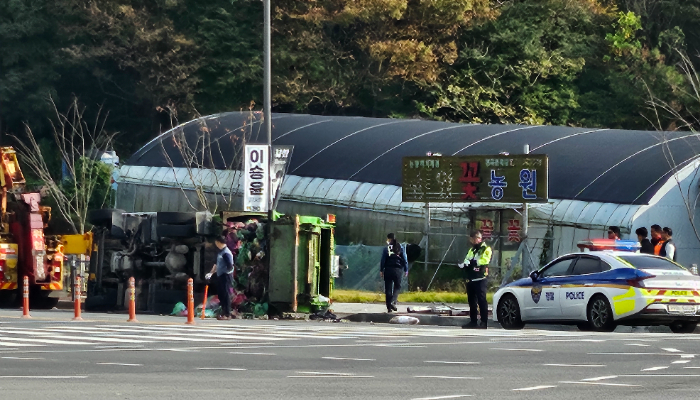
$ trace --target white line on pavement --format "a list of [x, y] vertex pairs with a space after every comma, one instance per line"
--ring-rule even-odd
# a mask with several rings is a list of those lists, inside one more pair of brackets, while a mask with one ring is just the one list
[[411, 400], [435, 400], [450, 399], [466, 397], [471, 397], [471, 395], [449, 395], [447, 396], [428, 397], [420, 398], [415, 398]]
[[[319, 378], [336, 378], [334, 379], [343, 378], [374, 378], [374, 376], [357, 376], [353, 375], [347, 376], [327, 375], [320, 375], [318, 376], [314, 376], [314, 379]], [[294, 376], [287, 376], [287, 378], [304, 378], [308, 379], [311, 378], [307, 375], [302, 375], [296, 376], [292, 375]]]
[[0, 357], [3, 359], [20, 360], [44, 360], [44, 358], [37, 358], [19, 357]]
[[649, 347], [651, 346], [647, 344], [633, 343], [628, 343], [624, 345], [632, 346], [645, 347]]
[[620, 375], [620, 377], [700, 377], [700, 375], [694, 374], [630, 374], [626, 375]]
[[672, 352], [677, 353], [682, 351], [674, 348], [662, 348], [662, 350], [664, 350], [668, 352]]
[[362, 358], [354, 358], [334, 357], [321, 357], [322, 359], [335, 360], [340, 360], [359, 361], [376, 361], [376, 359]]
[[303, 374], [317, 376], [351, 376], [354, 374], [348, 373], [327, 372], [306, 371], [296, 371], [297, 374]]
[[230, 354], [243, 355], [257, 355], [272, 356], [276, 356], [276, 354], [275, 353], [255, 352], [242, 352], [236, 351], [234, 352], [230, 352]]
[[98, 365], [108, 365], [125, 366], [143, 366], [143, 364], [139, 364], [121, 363], [108, 362], [105, 362], [101, 363], [95, 363]]
[[652, 367], [643, 369], [640, 371], [656, 371], [670, 368], [667, 366], [658, 366], [656, 367]]
[[88, 377], [86, 376], [0, 376], [0, 378], [5, 379], [84, 379]]
[[537, 349], [523, 349], [505, 348], [491, 348], [490, 350], [510, 351], [516, 351], [535, 352], [541, 352], [545, 350]]
[[687, 359], [683, 360], [673, 361], [672, 364], [686, 364], [691, 362], [691, 360], [690, 359]]
[[597, 381], [609, 379], [613, 379], [619, 377], [617, 376], [601, 376], [603, 377], [598, 377], [582, 379], [582, 381]]
[[693, 358], [696, 356], [693, 354], [683, 354], [682, 353], [681, 358]]
[[450, 364], [456, 364], [471, 365], [480, 364], [479, 362], [461, 361], [423, 361], [426, 363], [431, 363]]
[[240, 368], [231, 368], [219, 367], [221, 368], [215, 367], [203, 367], [199, 368], [196, 369], [200, 370], [218, 370], [237, 371], [246, 371], [246, 369]]
[[617, 383], [596, 382], [584, 381], [560, 381], [560, 383], [569, 384], [575, 384], [594, 385], [609, 386], [630, 387], [639, 387], [640, 385], [625, 384]]
[[524, 388], [512, 389], [514, 391], [528, 391], [545, 389], [550, 388], [554, 388], [558, 386], [550, 385], [540, 385], [542, 386], [537, 386]]
[[460, 379], [475, 380], [479, 380], [484, 378], [482, 377], [474, 377], [454, 376], [430, 376], [420, 375], [418, 376], [414, 376], [414, 378], [421, 378], [442, 379]]
[[606, 367], [606, 365], [598, 364], [543, 364], [544, 366], [565, 367]]

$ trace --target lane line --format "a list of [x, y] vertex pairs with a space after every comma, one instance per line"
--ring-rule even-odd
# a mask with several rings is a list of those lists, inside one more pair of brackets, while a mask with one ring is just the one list
[[683, 354], [682, 353], [681, 358], [691, 358], [691, 359], [695, 357], [695, 355], [693, 354]]
[[[336, 379], [341, 378], [374, 378], [374, 376], [358, 376], [354, 375], [348, 376], [326, 375], [320, 375], [318, 376], [314, 376], [314, 379], [319, 378], [332, 378]], [[297, 376], [293, 375], [291, 376], [287, 376], [287, 378], [303, 378], [308, 379], [311, 377], [308, 375], [301, 375]]]
[[598, 364], [543, 364], [544, 366], [565, 367], [606, 367], [606, 365]]
[[700, 369], [700, 367], [690, 366], [692, 367], [684, 367], [684, 369]]
[[359, 361], [376, 361], [376, 359], [362, 358], [354, 358], [334, 357], [321, 357], [322, 359], [333, 360], [340, 360]]
[[303, 374], [315, 376], [341, 376], [339, 377], [346, 376], [352, 376], [355, 374], [349, 373], [328, 372], [304, 371], [296, 371], [297, 374]]
[[691, 360], [689, 359], [685, 359], [687, 360], [683, 360], [673, 361], [672, 364], [686, 364], [691, 362]]
[[8, 356], [6, 357], [1, 357], [2, 359], [21, 360], [44, 360], [44, 358], [38, 358], [20, 357], [12, 357]]
[[670, 368], [667, 366], [658, 366], [656, 367], [652, 367], [643, 369], [640, 371], [656, 371]]
[[542, 352], [545, 350], [537, 349], [524, 349], [504, 348], [491, 348], [490, 350], [510, 351], [516, 351], [535, 352]]
[[0, 376], [0, 379], [84, 379], [88, 377], [89, 376]]
[[217, 370], [236, 371], [247, 371], [247, 369], [241, 368], [227, 368], [223, 367], [219, 368], [215, 367], [203, 367], [199, 368], [196, 369], [200, 370]]
[[470, 397], [473, 395], [447, 395], [447, 396], [427, 397], [419, 398], [415, 398], [411, 400], [435, 400], [450, 399], [466, 397]]
[[241, 352], [235, 351], [237, 352], [230, 352], [230, 354], [243, 355], [257, 355], [272, 356], [276, 356], [276, 354], [275, 353], [255, 352]]
[[125, 366], [143, 366], [143, 364], [139, 364], [121, 363], [108, 362], [105, 362], [101, 363], [95, 363], [98, 365], [108, 365]]
[[528, 387], [524, 388], [512, 389], [514, 391], [526, 391], [539, 390], [551, 388], [555, 388], [558, 386], [552, 385], [542, 385], [540, 386]]
[[620, 377], [700, 377], [700, 375], [696, 374], [630, 374], [626, 375], [620, 375]]
[[617, 376], [600, 376], [602, 377], [598, 377], [582, 379], [582, 381], [587, 381], [587, 382], [604, 380], [609, 379], [614, 379], [619, 377]]
[[480, 362], [460, 361], [423, 361], [426, 363], [430, 363], [449, 364], [454, 364], [469, 365], [473, 365], [480, 364]]
[[482, 377], [474, 377], [454, 376], [434, 376], [420, 375], [418, 376], [414, 376], [414, 378], [420, 378], [441, 379], [460, 379], [475, 380], [479, 380], [484, 378]]
[[649, 347], [651, 346], [647, 344], [633, 343], [628, 343], [624, 345], [631, 346], [645, 347]]
[[683, 351], [673, 348], [662, 348], [662, 350], [664, 350], [668, 352], [672, 352], [676, 353], [681, 352]]
[[558, 383], [569, 384], [576, 384], [593, 385], [608, 386], [629, 387], [640, 387], [641, 385], [624, 384], [618, 383], [595, 382], [584, 381], [561, 381]]

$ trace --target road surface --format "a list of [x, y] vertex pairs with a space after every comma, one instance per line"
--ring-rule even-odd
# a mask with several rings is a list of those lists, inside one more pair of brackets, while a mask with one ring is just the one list
[[696, 399], [700, 388], [700, 334], [680, 335], [668, 333], [585, 333], [567, 328], [533, 326], [521, 331], [490, 330], [470, 331], [448, 327], [411, 326], [293, 321], [198, 321], [197, 326], [185, 326], [183, 317], [139, 316], [141, 323], [127, 323], [124, 315], [86, 314], [84, 322], [71, 322], [69, 312], [35, 312], [32, 320], [19, 319], [17, 311], [0, 311], [0, 392], [5, 399], [414, 399], [503, 398], [562, 399], [653, 398]]

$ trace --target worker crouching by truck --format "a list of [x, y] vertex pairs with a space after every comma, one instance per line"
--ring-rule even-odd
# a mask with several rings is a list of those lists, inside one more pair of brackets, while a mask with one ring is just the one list
[[219, 250], [216, 263], [209, 274], [205, 277], [208, 281], [215, 272], [217, 279], [217, 292], [221, 307], [221, 312], [217, 319], [220, 320], [227, 320], [231, 319], [231, 295], [233, 294], [234, 274], [234, 266], [233, 255], [227, 244], [227, 238], [222, 236], [215, 239], [215, 245]]

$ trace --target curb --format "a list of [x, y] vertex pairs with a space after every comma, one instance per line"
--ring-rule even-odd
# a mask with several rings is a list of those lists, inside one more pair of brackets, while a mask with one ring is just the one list
[[[387, 323], [388, 324], [391, 319], [397, 316], [408, 316], [418, 318], [420, 325], [447, 326], [458, 327], [468, 324], [471, 320], [469, 316], [448, 316], [432, 314], [402, 313], [369, 313], [343, 314], [337, 313], [338, 317], [353, 322]], [[489, 323], [492, 323], [492, 313], [489, 309]]]

